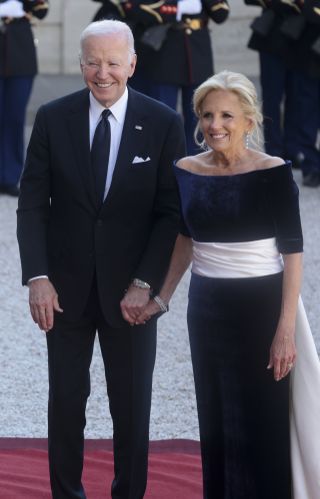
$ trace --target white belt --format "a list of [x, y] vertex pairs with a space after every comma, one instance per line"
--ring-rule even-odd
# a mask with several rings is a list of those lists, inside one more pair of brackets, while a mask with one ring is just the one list
[[201, 276], [224, 278], [253, 277], [263, 276], [277, 273], [283, 271], [283, 263], [282, 258], [277, 248], [275, 237], [266, 239], [245, 242], [229, 243], [217, 243], [193, 241], [193, 257], [192, 272]]

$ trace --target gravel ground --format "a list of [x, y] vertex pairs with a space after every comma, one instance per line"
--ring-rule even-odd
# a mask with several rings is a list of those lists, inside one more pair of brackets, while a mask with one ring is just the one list
[[[6, 196], [0, 196], [0, 384], [0, 402], [1, 418], [0, 437], [46, 437], [47, 375], [46, 352], [45, 337], [33, 323], [29, 315], [27, 300], [27, 289], [20, 286], [20, 267], [15, 232], [15, 213], [17, 200]], [[172, 301], [170, 313], [163, 316], [159, 322], [158, 352], [154, 378], [153, 404], [151, 422], [151, 439], [184, 438], [198, 439], [196, 408], [185, 317], [189, 275], [185, 275]], [[319, 283], [320, 267], [319, 249], [320, 245], [320, 189], [301, 188], [301, 209], [305, 240], [305, 271], [303, 289], [303, 298], [317, 346], [320, 352], [320, 334], [319, 319], [320, 287]], [[96, 344], [92, 365], [92, 393], [88, 404], [86, 436], [92, 438], [109, 438], [113, 435], [108, 408], [102, 363], [98, 344]], [[299, 185], [301, 178], [300, 171], [295, 173]]]

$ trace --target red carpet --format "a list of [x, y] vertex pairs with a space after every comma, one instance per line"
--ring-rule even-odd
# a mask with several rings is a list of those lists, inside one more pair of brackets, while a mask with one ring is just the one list
[[[198, 442], [187, 440], [151, 441], [150, 450], [148, 487], [145, 499], [202, 499], [200, 450]], [[51, 499], [47, 460], [46, 439], [37, 439], [0, 438], [0, 499]], [[88, 499], [110, 499], [110, 486], [113, 474], [112, 442], [108, 440], [88, 440], [86, 444], [85, 463], [83, 481]]]

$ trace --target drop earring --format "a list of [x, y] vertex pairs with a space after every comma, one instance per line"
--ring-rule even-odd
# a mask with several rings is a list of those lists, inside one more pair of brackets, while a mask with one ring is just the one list
[[249, 139], [250, 135], [249, 132], [246, 132], [245, 137], [245, 145], [246, 149], [249, 149]]

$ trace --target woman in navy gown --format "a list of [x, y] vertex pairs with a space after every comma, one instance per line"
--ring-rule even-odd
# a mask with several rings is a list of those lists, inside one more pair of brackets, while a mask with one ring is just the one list
[[194, 110], [198, 120], [196, 135], [205, 152], [179, 160], [175, 166], [182, 207], [182, 228], [177, 239], [168, 274], [162, 289], [136, 322], [145, 321], [160, 308], [164, 311], [177, 284], [192, 260], [192, 274], [189, 293], [188, 322], [198, 410], [203, 470], [204, 499], [291, 499], [290, 433], [289, 428], [289, 394], [290, 372], [296, 360], [295, 322], [302, 270], [302, 237], [298, 199], [298, 189], [293, 179], [290, 163], [249, 147], [248, 141], [255, 143], [262, 121], [254, 85], [243, 75], [224, 71], [211, 77], [196, 89], [194, 96]]

